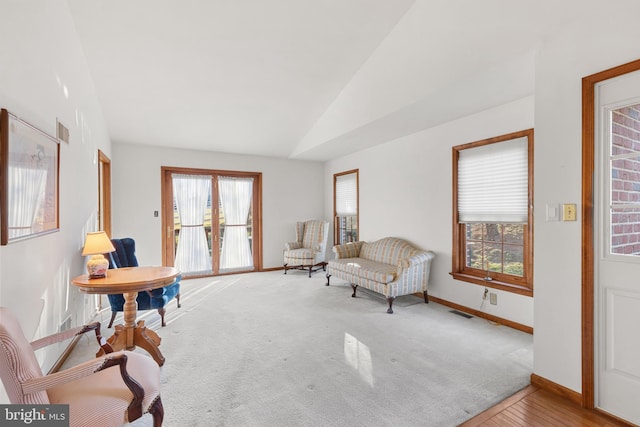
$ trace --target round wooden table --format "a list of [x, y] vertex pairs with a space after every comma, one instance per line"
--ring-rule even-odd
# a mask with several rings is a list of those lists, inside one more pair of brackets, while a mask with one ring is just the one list
[[[114, 269], [109, 269], [105, 278], [99, 278], [89, 279], [88, 273], [74, 278], [70, 281], [83, 292], [89, 294], [123, 294], [125, 301], [123, 309], [124, 325], [116, 325], [114, 334], [107, 340], [115, 351], [124, 350], [132, 350], [137, 346], [146, 350], [161, 367], [166, 362], [159, 349], [161, 338], [153, 331], [144, 327], [144, 320], [140, 320], [136, 324], [137, 308], [136, 298], [139, 291], [148, 291], [166, 286], [174, 282], [180, 271], [173, 267], [155, 266], [144, 266], [142, 267], [130, 267]], [[97, 354], [97, 356], [104, 354], [102, 348]]]

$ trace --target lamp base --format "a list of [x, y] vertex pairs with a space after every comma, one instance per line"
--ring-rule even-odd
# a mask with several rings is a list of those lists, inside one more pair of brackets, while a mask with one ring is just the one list
[[110, 263], [108, 261], [103, 255], [99, 254], [97, 255], [93, 255], [87, 263], [87, 271], [89, 275], [89, 279], [102, 278], [106, 277], [106, 272]]

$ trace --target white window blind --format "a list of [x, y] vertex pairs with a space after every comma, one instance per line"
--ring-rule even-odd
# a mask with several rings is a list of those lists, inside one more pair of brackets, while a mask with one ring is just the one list
[[528, 219], [528, 141], [527, 136], [515, 139], [459, 151], [458, 168], [458, 221], [464, 223], [474, 222], [495, 223], [526, 223]]
[[356, 172], [344, 175], [340, 175], [336, 177], [335, 203], [336, 215], [339, 216], [348, 216], [357, 215], [357, 185]]

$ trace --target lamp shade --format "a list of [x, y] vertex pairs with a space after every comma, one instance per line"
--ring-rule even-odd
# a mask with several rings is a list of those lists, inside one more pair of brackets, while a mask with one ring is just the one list
[[97, 232], [91, 232], [87, 233], [87, 234], [82, 252], [83, 256], [89, 255], [93, 255], [109, 253], [115, 251], [114, 247], [106, 233], [103, 231], [99, 231]]

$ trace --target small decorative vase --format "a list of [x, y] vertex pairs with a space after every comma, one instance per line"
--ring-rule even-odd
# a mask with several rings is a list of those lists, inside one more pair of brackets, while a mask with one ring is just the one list
[[97, 278], [102, 278], [106, 277], [106, 272], [110, 263], [108, 261], [103, 255], [99, 254], [97, 255], [93, 255], [87, 263], [87, 270], [90, 279]]

